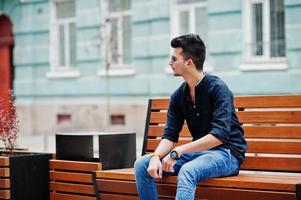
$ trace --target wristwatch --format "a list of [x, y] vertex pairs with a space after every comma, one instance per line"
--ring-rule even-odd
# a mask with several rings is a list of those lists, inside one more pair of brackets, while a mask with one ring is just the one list
[[179, 155], [177, 151], [176, 150], [172, 150], [170, 153], [170, 157], [175, 160], [178, 160], [179, 159]]

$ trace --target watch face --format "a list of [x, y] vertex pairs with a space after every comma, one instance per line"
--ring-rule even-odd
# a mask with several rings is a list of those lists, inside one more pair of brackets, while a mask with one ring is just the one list
[[170, 155], [172, 159], [178, 159], [178, 153], [175, 151], [171, 151]]

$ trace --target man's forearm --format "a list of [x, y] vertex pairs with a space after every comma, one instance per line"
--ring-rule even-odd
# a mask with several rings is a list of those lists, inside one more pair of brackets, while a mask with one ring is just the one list
[[171, 141], [166, 139], [162, 139], [159, 144], [154, 153], [159, 154], [161, 157], [162, 158], [166, 155], [172, 150], [174, 144], [175, 143]]
[[210, 133], [205, 136], [199, 139], [189, 143], [179, 146], [175, 148], [181, 156], [183, 154], [189, 153], [206, 150], [213, 148], [221, 144], [222, 144], [222, 142]]

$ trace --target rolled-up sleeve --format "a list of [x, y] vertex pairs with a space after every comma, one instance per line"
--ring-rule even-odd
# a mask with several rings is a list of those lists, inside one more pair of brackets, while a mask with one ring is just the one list
[[176, 92], [171, 96], [167, 115], [167, 120], [162, 138], [163, 139], [167, 139], [174, 142], [178, 142], [179, 134], [181, 132], [183, 125], [184, 121], [184, 117], [179, 107], [179, 96], [177, 92]]
[[212, 102], [214, 102], [211, 124], [212, 129], [211, 129], [210, 133], [220, 140], [221, 142], [225, 143], [228, 141], [230, 133], [231, 123], [231, 107], [233, 104], [233, 96], [231, 92], [228, 87], [224, 84], [218, 84], [220, 85], [216, 85], [211, 94]]

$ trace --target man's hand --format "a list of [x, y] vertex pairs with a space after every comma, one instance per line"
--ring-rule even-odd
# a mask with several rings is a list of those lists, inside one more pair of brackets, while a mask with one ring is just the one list
[[162, 168], [164, 171], [173, 173], [174, 171], [173, 165], [174, 166], [176, 162], [176, 160], [172, 159], [170, 156], [170, 154], [167, 154], [162, 161]]
[[156, 178], [154, 179], [162, 178], [162, 165], [160, 160], [158, 156], [154, 156], [150, 158], [149, 166], [148, 167], [147, 171], [151, 177]]

